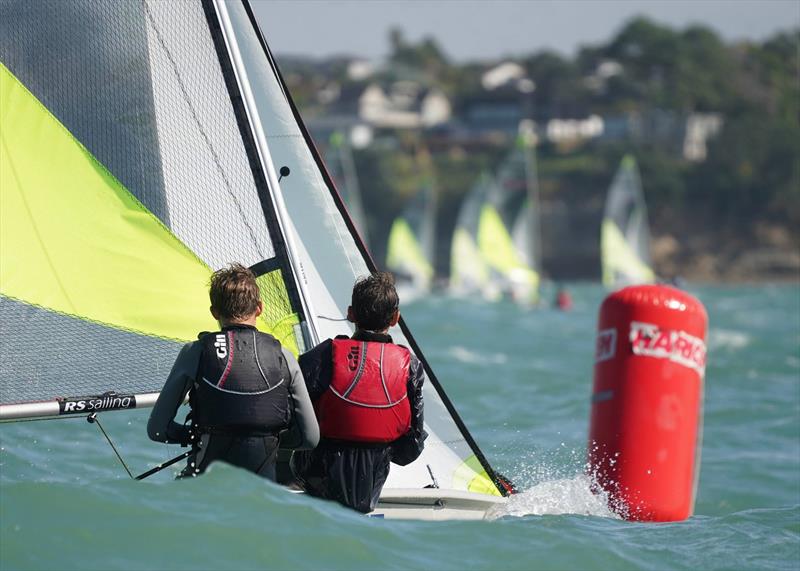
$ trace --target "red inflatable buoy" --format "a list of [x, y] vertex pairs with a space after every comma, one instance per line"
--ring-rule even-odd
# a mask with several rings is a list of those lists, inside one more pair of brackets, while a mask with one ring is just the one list
[[693, 513], [700, 456], [703, 386], [706, 357], [707, 314], [701, 302], [682, 291], [668, 286], [648, 285], [625, 288], [607, 296], [600, 309], [595, 362], [589, 442], [589, 465], [595, 484], [610, 494], [612, 507], [626, 519], [649, 521], [676, 521], [685, 519]]

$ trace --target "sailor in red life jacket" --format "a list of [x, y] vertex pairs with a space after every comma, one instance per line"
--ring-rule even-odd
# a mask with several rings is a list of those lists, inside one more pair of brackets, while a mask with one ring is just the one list
[[391, 274], [381, 272], [358, 280], [353, 288], [351, 305], [348, 309], [348, 320], [356, 324], [356, 330], [352, 337], [343, 336], [327, 340], [300, 357], [299, 361], [319, 422], [321, 438], [319, 446], [312, 451], [294, 453], [291, 467], [308, 494], [336, 501], [364, 513], [372, 511], [376, 506], [392, 462], [401, 465], [409, 464], [421, 455], [427, 435], [423, 427], [423, 403], [422, 392], [425, 375], [422, 363], [405, 347], [394, 344], [387, 331], [399, 321], [399, 301]]

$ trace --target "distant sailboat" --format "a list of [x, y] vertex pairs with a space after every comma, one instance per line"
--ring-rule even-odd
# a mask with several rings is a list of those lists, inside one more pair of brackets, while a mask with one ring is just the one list
[[434, 277], [434, 262], [436, 202], [435, 189], [432, 180], [428, 179], [410, 202], [401, 215], [395, 219], [389, 233], [386, 264], [388, 269], [395, 274], [401, 299], [408, 301], [429, 290]]
[[468, 192], [460, 208], [452, 240], [451, 250], [450, 291], [456, 295], [482, 294], [485, 298], [496, 299], [500, 293], [493, 290], [489, 265], [479, 246], [479, 233], [483, 208], [488, 196], [492, 180], [488, 173], [483, 173]]
[[494, 301], [507, 294], [520, 301], [533, 293], [538, 283], [538, 276], [523, 260], [501, 215], [502, 207], [498, 208], [496, 197], [501, 194], [495, 181], [487, 175], [483, 175], [470, 192], [462, 206], [454, 233], [451, 254], [451, 291], [458, 295], [480, 294], [487, 300]]
[[603, 284], [608, 288], [617, 288], [633, 284], [650, 283], [656, 281], [656, 276], [651, 267], [650, 256], [650, 238], [647, 211], [641, 186], [641, 182], [635, 159], [629, 155], [625, 155], [609, 189], [601, 229], [601, 259]]
[[538, 204], [526, 199], [519, 213], [512, 229], [512, 240], [519, 256], [532, 273], [525, 273], [526, 280], [522, 285], [518, 298], [534, 303], [538, 301], [540, 280], [539, 261], [540, 257], [538, 245], [539, 212]]
[[513, 275], [517, 279], [511, 280], [511, 293], [514, 300], [523, 303], [535, 303], [538, 299], [538, 291], [540, 280], [540, 247], [539, 198], [535, 156], [535, 135], [527, 130], [522, 130], [515, 143], [515, 148], [498, 170], [498, 185], [501, 190], [502, 205], [499, 210], [506, 226], [510, 229], [513, 242], [518, 258], [523, 270], [517, 269]]

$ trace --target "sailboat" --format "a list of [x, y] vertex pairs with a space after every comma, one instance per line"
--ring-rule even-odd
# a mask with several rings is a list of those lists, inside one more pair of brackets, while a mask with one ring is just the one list
[[389, 233], [386, 263], [387, 267], [396, 277], [398, 290], [401, 300], [406, 301], [419, 297], [430, 289], [434, 276], [434, 261], [436, 201], [435, 190], [430, 178], [411, 200], [401, 215], [394, 220]]
[[[123, 0], [112, 2], [38, 2], [0, 3], [0, 321], [5, 332], [0, 348], [0, 421], [116, 411], [151, 406], [180, 347], [202, 331], [216, 328], [207, 310], [207, 284], [210, 272], [232, 261], [244, 262], [255, 272], [266, 310], [258, 324], [297, 355], [325, 339], [353, 331], [344, 317], [354, 279], [376, 268], [319, 156], [246, 0], [205, 0], [174, 2]], [[377, 514], [430, 519], [481, 518], [488, 508], [503, 502], [507, 491], [463, 423], [404, 321], [392, 335], [411, 348], [424, 364], [430, 381], [425, 385], [426, 429], [430, 435], [420, 459], [405, 467], [393, 466]]]
[[540, 278], [540, 251], [539, 198], [535, 156], [535, 136], [530, 126], [523, 124], [516, 140], [514, 149], [498, 169], [498, 184], [500, 191], [497, 198], [498, 210], [505, 225], [510, 230], [513, 243], [517, 256], [517, 266], [510, 275], [511, 298], [520, 303], [537, 303]]
[[529, 197], [529, 172], [527, 150], [515, 150], [500, 167], [497, 178], [484, 173], [469, 192], [459, 212], [451, 252], [451, 290], [458, 294], [480, 292], [488, 301], [496, 301], [506, 294], [514, 301], [525, 304], [534, 303], [538, 294], [539, 275], [536, 269], [536, 233], [538, 226], [534, 198]]
[[615, 289], [629, 285], [656, 282], [656, 276], [651, 266], [650, 257], [650, 238], [647, 211], [636, 161], [632, 156], [626, 155], [622, 160], [608, 191], [601, 228], [601, 259], [603, 284], [610, 289]]
[[487, 258], [481, 250], [479, 240], [483, 208], [487, 201], [491, 186], [493, 182], [490, 175], [484, 171], [473, 185], [461, 205], [454, 230], [451, 247], [450, 292], [457, 296], [466, 296], [479, 294], [491, 302], [500, 298], [500, 292], [492, 279], [492, 273]]
[[[522, 206], [511, 230], [511, 237], [520, 259], [536, 274], [535, 286], [539, 285], [539, 261], [540, 257], [539, 250], [539, 209], [535, 203], [527, 199]], [[530, 298], [534, 303], [539, 297], [538, 288], [531, 287]]]

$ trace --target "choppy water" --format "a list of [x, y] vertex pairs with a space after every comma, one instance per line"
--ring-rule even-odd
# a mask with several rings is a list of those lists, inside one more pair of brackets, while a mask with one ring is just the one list
[[[291, 494], [248, 474], [223, 466], [196, 480], [173, 482], [167, 473], [140, 483], [129, 481], [97, 430], [80, 419], [0, 425], [0, 569], [669, 569], [800, 569], [800, 289], [796, 286], [709, 287], [689, 288], [707, 305], [711, 322], [707, 375], [703, 461], [695, 516], [684, 523], [635, 524], [615, 519], [602, 502], [590, 494], [583, 473], [588, 422], [595, 320], [603, 292], [597, 286], [574, 286], [575, 310], [567, 314], [548, 309], [524, 312], [509, 304], [495, 305], [435, 298], [405, 308], [406, 317], [460, 413], [490, 460], [523, 490], [494, 521], [430, 523], [371, 520], [325, 502]], [[176, 453], [175, 449], [147, 442], [144, 432], [147, 411], [104, 414], [104, 424], [135, 471], [139, 471]]]

